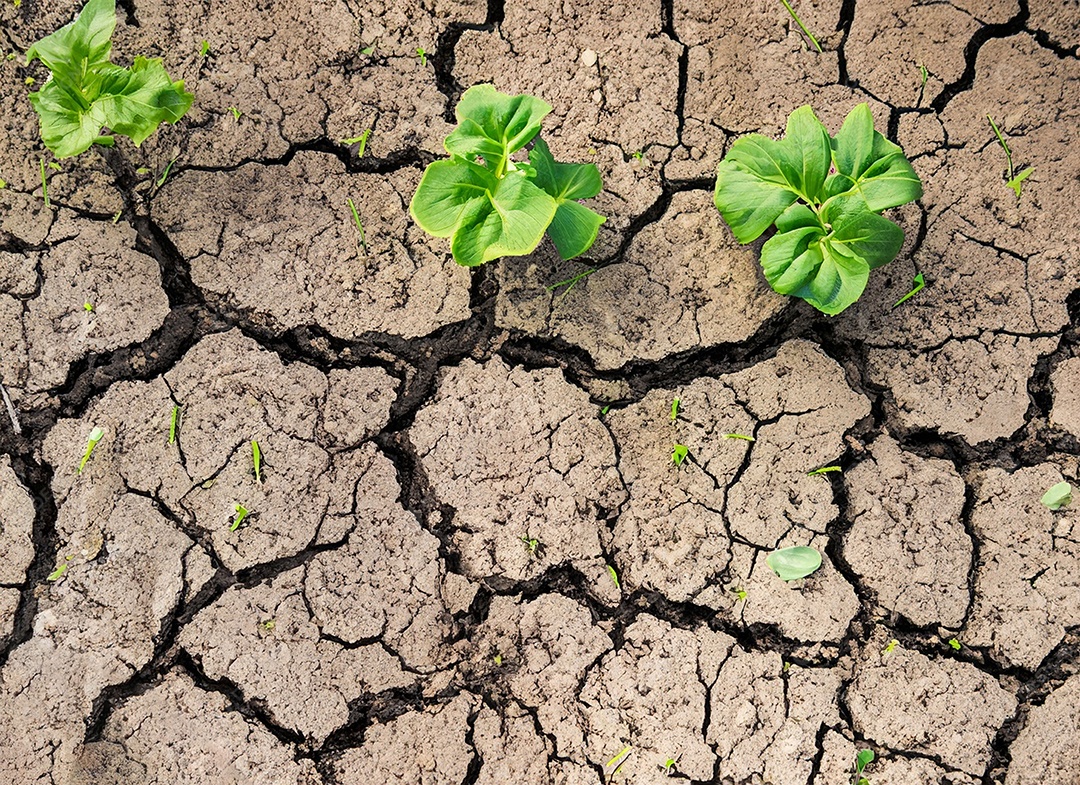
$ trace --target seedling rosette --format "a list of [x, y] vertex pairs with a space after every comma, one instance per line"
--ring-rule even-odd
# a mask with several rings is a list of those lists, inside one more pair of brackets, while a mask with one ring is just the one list
[[[553, 109], [548, 103], [529, 95], [510, 96], [499, 92], [491, 85], [481, 83], [465, 91], [455, 111], [459, 124], [443, 141], [451, 157], [428, 165], [410, 205], [410, 213], [420, 227], [433, 236], [451, 238], [451, 251], [456, 263], [472, 267], [500, 257], [531, 254], [547, 232], [564, 261], [580, 255], [591, 247], [605, 218], [577, 202], [598, 195], [603, 185], [596, 165], [555, 162], [547, 144], [539, 136], [542, 120]], [[527, 162], [512, 160], [512, 155], [532, 142]]]
[[110, 147], [114, 142], [112, 135], [102, 135], [102, 128], [107, 127], [112, 133], [127, 136], [138, 146], [164, 122], [176, 123], [192, 105], [193, 95], [183, 90], [183, 81], [171, 81], [160, 58], [135, 57], [131, 69], [111, 63], [111, 38], [116, 25], [115, 0], [89, 0], [75, 20], [32, 45], [27, 52], [27, 64], [39, 58], [52, 74], [39, 91], [28, 96], [40, 119], [41, 138], [58, 159], [77, 155], [96, 143]]
[[800, 297], [825, 314], [836, 315], [854, 303], [865, 289], [870, 271], [893, 260], [904, 242], [903, 230], [880, 213], [922, 197], [922, 184], [900, 148], [874, 129], [871, 111], [865, 102], [851, 110], [837, 135], [832, 138], [809, 106], [799, 107], [789, 117], [785, 138], [777, 141], [755, 133], [736, 140], [718, 168], [714, 202], [740, 244], [754, 241], [775, 223], [777, 231], [762, 247], [761, 262], [766, 279], [777, 293]]

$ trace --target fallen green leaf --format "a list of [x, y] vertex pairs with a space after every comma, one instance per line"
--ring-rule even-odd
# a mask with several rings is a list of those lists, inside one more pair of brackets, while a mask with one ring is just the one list
[[790, 581], [803, 578], [811, 574], [821, 567], [822, 560], [821, 555], [816, 549], [804, 546], [793, 546], [773, 551], [766, 559], [767, 566], [771, 569], [784, 581]]
[[1070, 504], [1072, 500], [1072, 486], [1067, 481], [1063, 481], [1054, 485], [1046, 491], [1040, 499], [1040, 502], [1049, 509], [1055, 511]]

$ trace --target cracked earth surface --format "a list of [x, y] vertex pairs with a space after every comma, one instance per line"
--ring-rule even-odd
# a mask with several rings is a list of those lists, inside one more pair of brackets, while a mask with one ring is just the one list
[[[873, 749], [872, 784], [1019, 785], [1080, 783], [1080, 517], [1038, 503], [1051, 484], [1080, 481], [1080, 8], [1074, 0], [927, 3], [801, 0], [794, 7], [825, 50], [816, 53], [778, 2], [613, 4], [546, 0], [306, 0], [269, 3], [121, 1], [115, 57], [159, 56], [197, 97], [189, 115], [136, 148], [122, 143], [46, 169], [50, 205], [43, 198], [37, 123], [25, 95], [42, 70], [0, 58], [0, 379], [19, 423], [0, 415], [0, 782], [20, 785], [421, 783], [431, 785], [715, 783], [725, 785], [848, 784], [857, 750]], [[810, 102], [830, 129], [863, 100], [924, 179], [925, 197], [891, 214], [908, 235], [903, 250], [845, 314], [829, 319], [768, 289], [757, 262], [760, 244], [739, 248], [711, 205], [712, 173], [732, 140], [749, 131], [778, 135], [792, 109]], [[480, 81], [550, 101], [550, 143], [557, 157], [596, 162], [606, 185], [593, 206], [609, 218], [586, 262], [561, 262], [549, 246], [469, 272], [411, 222], [406, 207], [425, 165], [438, 157], [461, 91]], [[16, 52], [70, 20], [79, 3], [26, 0], [0, 8], [3, 53]], [[786, 585], [764, 563], [773, 548], [815, 546], [823, 568]], [[1019, 202], [1004, 184], [1005, 161], [985, 116], [990, 113], [1008, 136], [1017, 168], [1035, 167]], [[106, 432], [82, 472], [79, 465], [92, 427]], [[344, 201], [356, 201], [367, 233], [362, 246]], [[342, 140], [373, 129], [362, 158]], [[917, 271], [928, 286], [896, 309]], [[675, 443], [689, 450], [681, 467], [670, 461]], [[551, 286], [595, 267], [570, 288]]]

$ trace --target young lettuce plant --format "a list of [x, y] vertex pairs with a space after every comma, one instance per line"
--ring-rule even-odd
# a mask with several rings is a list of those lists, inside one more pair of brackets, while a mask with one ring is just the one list
[[[480, 84], [465, 91], [455, 111], [459, 124], [443, 141], [450, 158], [429, 164], [410, 203], [410, 213], [420, 227], [433, 236], [451, 238], [451, 251], [456, 263], [472, 267], [500, 257], [532, 253], [547, 231], [564, 261], [576, 257], [592, 247], [604, 218], [576, 201], [597, 196], [603, 185], [596, 165], [556, 162], [544, 140], [539, 137], [542, 119], [553, 109], [548, 103], [529, 95], [510, 96], [496, 91], [492, 85]], [[527, 163], [512, 160], [511, 155], [532, 142]]]
[[160, 58], [149, 59], [137, 56], [131, 68], [124, 68], [110, 62], [111, 40], [116, 24], [115, 0], [89, 0], [74, 21], [33, 44], [27, 52], [27, 64], [39, 58], [52, 74], [41, 89], [28, 97], [39, 116], [42, 140], [59, 159], [78, 155], [95, 143], [110, 147], [114, 142], [112, 135], [102, 135], [102, 128], [107, 127], [112, 133], [127, 136], [138, 146], [164, 122], [174, 123], [187, 112], [193, 102], [193, 95], [184, 91], [182, 81], [171, 81]]
[[766, 279], [776, 292], [802, 298], [824, 313], [835, 316], [856, 301], [865, 289], [870, 271], [893, 260], [904, 242], [903, 230], [880, 213], [921, 197], [922, 183], [899, 147], [874, 130], [871, 111], [865, 102], [851, 110], [837, 135], [832, 138], [808, 105], [798, 108], [789, 117], [785, 138], [778, 141], [753, 133], [737, 140], [719, 165], [714, 202], [740, 244], [754, 241], [775, 223], [777, 231], [762, 247], [761, 261]]

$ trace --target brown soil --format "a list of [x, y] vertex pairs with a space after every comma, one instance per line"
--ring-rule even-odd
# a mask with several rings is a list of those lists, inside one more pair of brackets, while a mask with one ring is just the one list
[[[116, 59], [158, 55], [197, 97], [189, 116], [135, 148], [126, 142], [46, 168], [48, 207], [38, 166], [45, 155], [26, 94], [43, 70], [0, 57], [0, 379], [16, 413], [0, 412], [0, 782], [21, 785], [281, 784], [570, 785], [650, 784], [833, 785], [850, 782], [856, 752], [873, 749], [870, 783], [976, 785], [1080, 782], [1080, 517], [1038, 503], [1051, 484], [1080, 481], [1080, 90], [1080, 8], [1075, 0], [925, 3], [801, 0], [794, 7], [825, 50], [815, 52], [779, 3], [606, 3], [347, 0], [190, 4], [137, 0], [120, 3]], [[712, 172], [732, 141], [744, 132], [779, 134], [790, 111], [809, 102], [831, 129], [862, 100], [923, 177], [925, 197], [891, 215], [908, 234], [899, 259], [876, 273], [859, 303], [835, 319], [771, 292], [759, 269], [760, 243], [739, 248], [711, 204]], [[460, 93], [480, 81], [550, 101], [550, 144], [558, 157], [597, 163], [606, 184], [593, 206], [609, 218], [587, 260], [561, 263], [550, 246], [470, 272], [410, 221], [407, 206], [425, 165], [439, 156]], [[80, 3], [25, 0], [0, 6], [3, 52], [20, 51], [70, 19]], [[793, 544], [818, 548], [824, 565], [810, 577], [784, 584], [764, 563], [769, 551]], [[1008, 134], [1016, 169], [1035, 167], [1017, 201], [987, 114]], [[363, 158], [342, 141], [372, 128]], [[367, 234], [362, 244], [345, 200], [354, 200]], [[918, 271], [927, 288], [897, 308]], [[106, 434], [79, 471], [93, 427]]]

